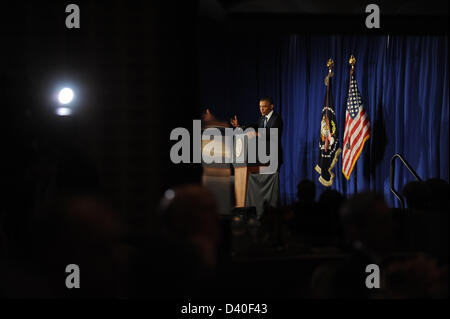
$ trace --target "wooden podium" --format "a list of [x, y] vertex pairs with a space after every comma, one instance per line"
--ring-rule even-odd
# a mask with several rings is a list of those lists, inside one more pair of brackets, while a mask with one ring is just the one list
[[234, 187], [236, 202], [235, 207], [245, 207], [247, 190], [248, 178], [249, 174], [259, 173], [262, 165], [257, 163], [249, 163], [248, 148], [248, 142], [249, 138], [244, 134], [236, 134], [234, 140], [234, 159], [233, 163], [235, 180]]
[[[217, 132], [208, 136], [209, 138], [214, 134], [214, 139], [212, 141], [208, 139], [204, 140], [203, 137], [204, 130], [202, 130], [201, 150], [202, 154], [202, 166], [203, 170], [202, 177], [202, 185], [204, 186], [214, 195], [219, 207], [219, 211], [221, 215], [226, 215], [230, 214], [232, 207], [231, 203], [232, 199], [231, 183], [232, 167], [232, 147], [227, 148], [224, 138], [225, 132], [224, 127], [212, 127], [218, 130]], [[209, 158], [216, 157], [220, 162], [206, 162], [203, 153], [207, 153]], [[213, 149], [208, 149], [213, 147]]]
[[235, 207], [245, 207], [245, 204], [247, 191], [248, 175], [254, 173], [259, 173], [261, 167], [257, 166], [244, 166], [240, 167], [235, 167], [235, 193], [236, 203]]
[[[225, 201], [231, 202], [231, 197], [224, 184], [227, 179], [230, 180], [233, 167], [234, 169], [234, 183], [235, 203], [234, 207], [245, 207], [246, 196], [247, 192], [248, 175], [254, 173], [259, 173], [262, 165], [255, 163], [249, 163], [248, 156], [248, 137], [244, 134], [234, 134], [232, 142], [228, 147], [228, 149], [223, 137], [225, 136], [223, 128], [217, 128], [221, 131], [222, 139], [215, 136], [215, 141], [206, 140], [202, 140], [201, 148], [203, 153], [206, 147], [211, 147], [212, 143], [216, 143], [214, 150], [219, 154], [207, 153], [212, 156], [216, 155], [220, 162], [210, 163], [202, 162], [203, 170], [202, 181], [203, 185], [207, 186], [215, 192], [218, 201], [222, 202], [221, 206], [226, 207]], [[230, 210], [233, 205], [229, 205]], [[223, 211], [227, 210], [224, 208]]]

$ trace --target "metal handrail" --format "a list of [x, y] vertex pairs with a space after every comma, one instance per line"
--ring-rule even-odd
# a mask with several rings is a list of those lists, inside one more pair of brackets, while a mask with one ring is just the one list
[[390, 167], [390, 189], [393, 194], [399, 199], [401, 207], [401, 209], [404, 209], [405, 207], [404, 199], [402, 197], [394, 188], [395, 163], [395, 158], [399, 158], [409, 171], [418, 181], [422, 181], [422, 180], [417, 174], [411, 166], [407, 162], [403, 157], [403, 156], [397, 153], [391, 158]]

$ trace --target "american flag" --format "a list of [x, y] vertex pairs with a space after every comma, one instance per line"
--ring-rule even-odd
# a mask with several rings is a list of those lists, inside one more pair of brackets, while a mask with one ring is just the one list
[[365, 141], [370, 137], [371, 129], [370, 123], [367, 115], [363, 107], [361, 96], [357, 86], [356, 80], [352, 71], [350, 82], [348, 98], [347, 102], [345, 127], [344, 134], [342, 160], [342, 171], [345, 177], [349, 179], [354, 166], [363, 148]]

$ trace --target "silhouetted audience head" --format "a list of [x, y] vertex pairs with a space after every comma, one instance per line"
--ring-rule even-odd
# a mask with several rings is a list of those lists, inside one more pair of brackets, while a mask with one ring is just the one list
[[298, 185], [297, 190], [297, 197], [300, 202], [313, 202], [315, 201], [316, 191], [316, 187], [313, 181], [305, 179], [301, 181]]
[[339, 245], [343, 244], [342, 232], [339, 215], [339, 211], [345, 200], [344, 196], [336, 190], [326, 189], [320, 196], [318, 204], [319, 208], [318, 210], [323, 217], [323, 221], [318, 226], [317, 233], [322, 233], [324, 238], [327, 238], [328, 244], [335, 244]]
[[[73, 196], [60, 202], [59, 206], [55, 207], [53, 212], [38, 222], [35, 226], [33, 245], [33, 258], [36, 262], [42, 274], [49, 279], [54, 294], [59, 297], [114, 297], [116, 292], [116, 253], [122, 237], [122, 227], [117, 214], [112, 208], [101, 199], [90, 195]], [[70, 264], [75, 264], [79, 266], [81, 274], [83, 289], [66, 289], [64, 285], [65, 276], [68, 275], [64, 273], [65, 267]]]
[[376, 193], [364, 192], [354, 196], [344, 204], [340, 211], [340, 215], [343, 227], [344, 234], [348, 242], [353, 246], [359, 246], [363, 245], [368, 250], [381, 254], [388, 253], [393, 242], [393, 223], [390, 209], [386, 203], [382, 195]]
[[276, 247], [281, 247], [283, 244], [283, 219], [286, 212], [281, 208], [276, 208], [265, 203], [264, 208], [264, 212], [261, 219], [260, 234], [262, 241]]
[[320, 209], [324, 212], [333, 213], [338, 212], [345, 199], [343, 195], [337, 191], [335, 190], [328, 189], [324, 191], [323, 191], [319, 198], [319, 203]]
[[441, 179], [434, 178], [428, 180], [425, 182], [429, 189], [431, 194], [430, 198], [429, 205], [430, 210], [448, 212], [450, 208], [449, 183]]
[[215, 266], [216, 258], [216, 247], [220, 237], [220, 233], [218, 207], [213, 195], [205, 188], [196, 185], [189, 185], [167, 190], [161, 202], [161, 220], [164, 233], [170, 238], [190, 243], [198, 252], [206, 265]]
[[408, 208], [415, 210], [425, 211], [428, 209], [431, 196], [431, 192], [429, 186], [424, 182], [417, 181], [413, 181], [406, 184], [403, 189], [402, 192], [406, 200]]
[[405, 260], [395, 262], [387, 266], [382, 273], [382, 281], [381, 286], [384, 293], [383, 297], [396, 299], [413, 298], [448, 298], [449, 293], [448, 288], [448, 266], [439, 266], [436, 260], [421, 254], [416, 257]]

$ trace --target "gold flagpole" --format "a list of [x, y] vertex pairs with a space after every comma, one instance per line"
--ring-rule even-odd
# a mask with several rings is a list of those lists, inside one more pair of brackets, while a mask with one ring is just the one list
[[[354, 74], [355, 70], [356, 59], [352, 54], [349, 60], [349, 64], [351, 65], [350, 76], [349, 91], [351, 86], [351, 79]], [[354, 189], [355, 195], [357, 192], [357, 165], [355, 164], [354, 168], [355, 186], [355, 191]], [[349, 92], [350, 95], [350, 90]]]
[[[334, 75], [332, 72], [332, 68], [334, 67], [334, 63], [333, 59], [330, 58], [327, 62], [326, 67], [327, 65], [328, 70], [329, 70], [327, 75], [325, 79], [325, 83], [327, 87], [327, 91], [326, 106], [328, 107], [329, 104], [329, 79]], [[327, 109], [326, 107], [326, 117], [328, 121], [328, 108]]]
[[327, 62], [327, 64], [326, 65], [329, 70], [328, 74], [325, 79], [325, 85], [328, 86], [329, 82], [329, 78], [333, 76], [334, 74], [332, 73], [332, 69], [334, 66], [334, 61], [330, 58]]

